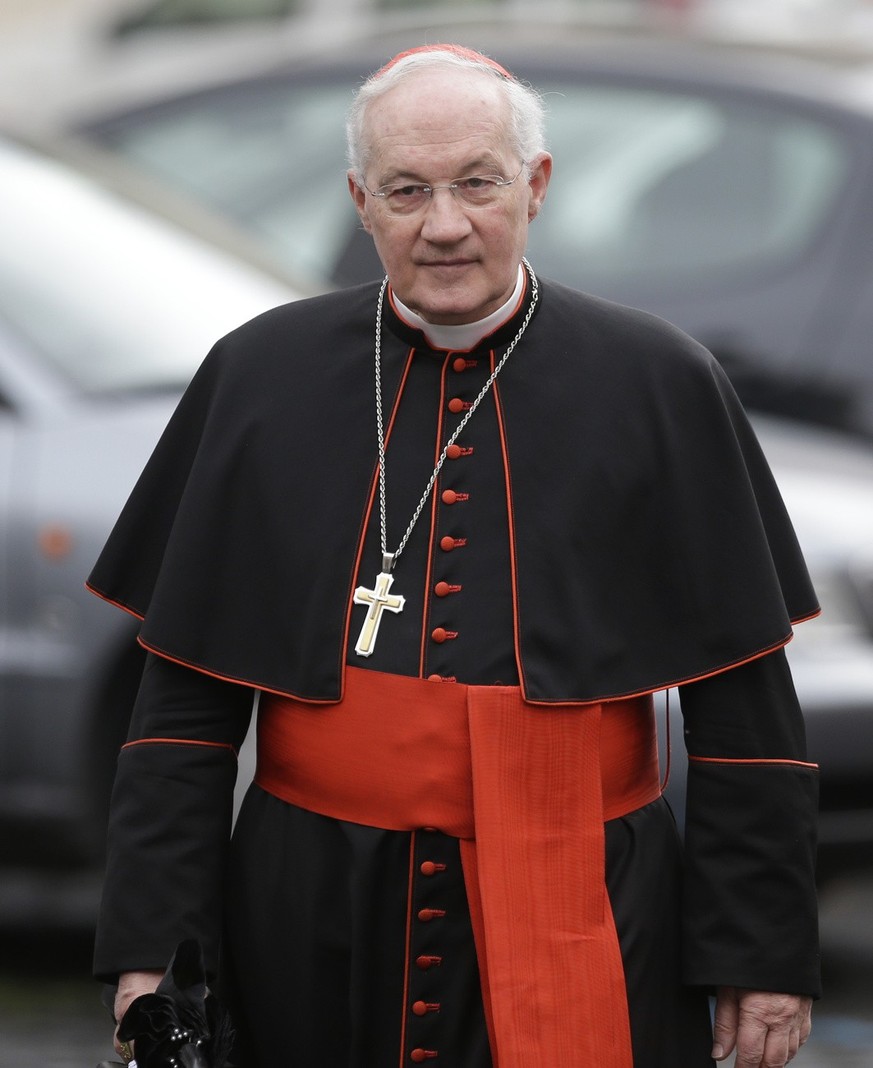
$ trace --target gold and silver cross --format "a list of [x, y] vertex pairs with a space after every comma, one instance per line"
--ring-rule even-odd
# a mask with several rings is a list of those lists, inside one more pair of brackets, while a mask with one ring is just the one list
[[393, 554], [383, 554], [383, 570], [378, 574], [373, 589], [358, 585], [354, 592], [354, 603], [369, 606], [355, 649], [356, 654], [363, 656], [372, 656], [381, 620], [385, 610], [396, 614], [402, 611], [405, 601], [403, 595], [393, 595], [389, 592], [394, 579], [391, 570], [393, 562]]

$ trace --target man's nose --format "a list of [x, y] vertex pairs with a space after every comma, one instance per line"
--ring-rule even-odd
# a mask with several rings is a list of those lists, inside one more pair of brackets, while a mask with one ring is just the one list
[[421, 235], [427, 240], [438, 243], [458, 240], [471, 231], [471, 225], [469, 217], [463, 206], [448, 187], [441, 187], [433, 190], [426, 208], [421, 230]]

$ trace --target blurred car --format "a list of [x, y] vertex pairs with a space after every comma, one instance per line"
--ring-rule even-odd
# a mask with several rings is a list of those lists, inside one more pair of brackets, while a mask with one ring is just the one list
[[[809, 756], [821, 765], [820, 857], [819, 866], [822, 883], [845, 872], [865, 869], [873, 875], [873, 449], [842, 433], [753, 412], [752, 420], [797, 531], [822, 607], [822, 615], [799, 625], [786, 649], [800, 702], [805, 714]], [[678, 699], [669, 700], [671, 763], [668, 795], [681, 823], [686, 768]], [[666, 758], [667, 741], [662, 726], [662, 754]]]
[[697, 337], [718, 355], [747, 405], [873, 436], [873, 80], [869, 62], [789, 56], [779, 50], [603, 33], [566, 24], [486, 29], [477, 22], [465, 27], [433, 25], [428, 35], [386, 33], [329, 51], [316, 49], [282, 64], [264, 63], [247, 79], [205, 80], [199, 89], [174, 92], [165, 85], [137, 106], [91, 113], [69, 123], [72, 132], [106, 148], [247, 229], [275, 259], [332, 286], [374, 277], [380, 270], [371, 243], [360, 228], [345, 187], [343, 115], [357, 84], [397, 49], [424, 39], [455, 39], [484, 49], [545, 92], [555, 170], [544, 210], [531, 229], [529, 255], [541, 274], [662, 315]]
[[[95, 143], [246, 229], [270, 256], [330, 288], [381, 274], [370, 240], [361, 230], [345, 187], [343, 115], [357, 84], [394, 52], [423, 40], [453, 39], [488, 52], [545, 92], [555, 170], [545, 209], [531, 228], [529, 255], [540, 274], [655, 312], [685, 328], [716, 352], [753, 415], [799, 531], [825, 611], [822, 618], [802, 626], [788, 650], [808, 722], [811, 755], [822, 762], [822, 871], [847, 863], [873, 865], [873, 456], [869, 439], [873, 438], [873, 78], [865, 60], [791, 56], [774, 50], [596, 33], [567, 24], [497, 29], [479, 20], [464, 27], [432, 25], [429, 32], [384, 33], [329, 52], [315, 50], [241, 79], [216, 79], [191, 92], [157, 91], [140, 106], [89, 116], [70, 126], [71, 134]], [[674, 797], [681, 808], [681, 760], [674, 771]]]
[[756, 417], [756, 429], [775, 474], [800, 539], [823, 610], [821, 617], [798, 626], [787, 653], [805, 716], [810, 756], [821, 764], [820, 865], [823, 879], [842, 870], [866, 868], [873, 876], [873, 452], [836, 433]]
[[5, 896], [15, 864], [69, 871], [98, 862], [102, 854], [106, 802], [118, 744], [123, 736], [142, 666], [132, 623], [85, 591], [84, 582], [120, 509], [191, 374], [217, 337], [249, 317], [300, 295], [291, 286], [151, 212], [79, 170], [17, 142], [0, 138], [0, 457], [0, 865], [0, 912], [9, 920]]

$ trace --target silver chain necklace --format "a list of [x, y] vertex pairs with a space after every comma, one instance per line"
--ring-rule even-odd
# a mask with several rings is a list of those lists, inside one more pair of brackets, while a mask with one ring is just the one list
[[443, 448], [418, 504], [398, 545], [392, 554], [387, 551], [386, 459], [382, 399], [381, 362], [382, 310], [388, 283], [387, 275], [382, 283], [377, 304], [375, 331], [375, 400], [379, 469], [380, 534], [382, 568], [372, 589], [360, 585], [354, 592], [354, 603], [369, 606], [355, 649], [357, 655], [372, 656], [383, 611], [401, 612], [405, 602], [404, 596], [390, 593], [393, 577], [392, 571], [406, 544], [428, 500], [451, 447], [463, 431], [521, 339], [534, 313], [539, 298], [538, 281], [526, 258], [523, 262], [531, 281], [531, 300], [524, 319], [517, 333]]

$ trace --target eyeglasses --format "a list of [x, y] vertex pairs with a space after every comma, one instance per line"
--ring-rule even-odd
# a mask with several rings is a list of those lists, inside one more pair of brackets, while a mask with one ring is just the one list
[[416, 213], [430, 203], [436, 189], [448, 189], [458, 202], [465, 207], [475, 209], [491, 206], [501, 197], [503, 190], [512, 185], [521, 175], [525, 168], [525, 163], [513, 178], [507, 179], [497, 175], [475, 175], [458, 179], [446, 185], [430, 185], [422, 183], [403, 183], [383, 185], [375, 191], [363, 186], [372, 196], [381, 200], [390, 215], [405, 216]]

